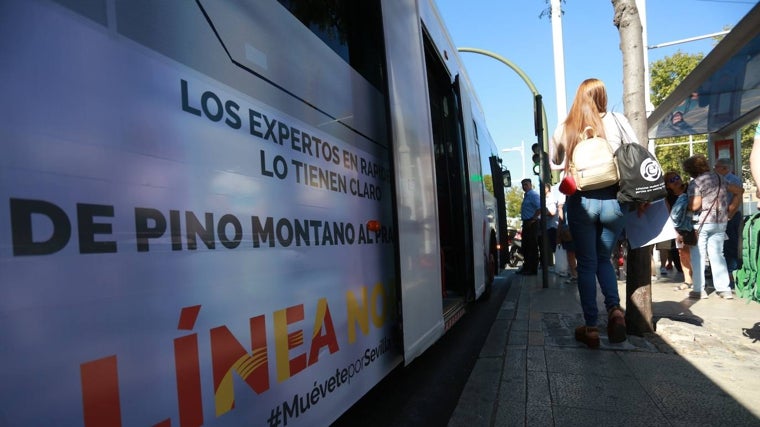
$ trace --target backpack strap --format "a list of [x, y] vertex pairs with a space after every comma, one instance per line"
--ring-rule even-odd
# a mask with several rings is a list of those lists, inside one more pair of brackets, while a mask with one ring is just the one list
[[619, 120], [614, 112], [610, 112], [621, 135], [621, 139], [622, 143], [631, 143], [633, 142], [629, 135], [628, 134], [622, 126]]
[[[594, 129], [594, 128], [590, 126], [586, 126], [583, 130], [579, 136], [580, 140], [583, 140], [598, 136], [598, 135]], [[587, 132], [591, 130], [591, 136], [588, 136]]]

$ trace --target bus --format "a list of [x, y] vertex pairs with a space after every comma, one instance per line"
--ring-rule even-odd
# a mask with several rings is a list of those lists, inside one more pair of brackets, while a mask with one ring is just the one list
[[11, 426], [289, 426], [330, 424], [392, 370], [406, 366], [445, 334], [476, 300], [487, 296], [500, 262], [497, 248], [504, 222], [502, 167], [475, 94], [433, 1], [385, 0], [310, 2], [298, 0], [4, 0], [0, 5], [0, 88], [5, 98], [0, 107], [0, 379], [0, 424]]

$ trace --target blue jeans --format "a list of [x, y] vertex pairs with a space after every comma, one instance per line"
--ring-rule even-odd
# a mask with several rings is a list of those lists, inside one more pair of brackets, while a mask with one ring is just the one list
[[578, 192], [567, 198], [568, 214], [568, 222], [573, 238], [577, 260], [578, 288], [586, 326], [596, 326], [598, 319], [597, 295], [596, 290], [598, 280], [604, 299], [604, 303], [607, 310], [620, 304], [616, 274], [611, 262], [611, 253], [624, 225], [624, 217], [619, 203], [616, 199], [617, 187]]
[[730, 291], [728, 272], [725, 258], [723, 254], [723, 248], [726, 235], [727, 223], [704, 223], [698, 236], [697, 245], [690, 247], [691, 260], [692, 266], [693, 292], [700, 292], [704, 290], [705, 280], [704, 272], [706, 264], [705, 260], [709, 257], [712, 275], [713, 284], [717, 292], [721, 292]]

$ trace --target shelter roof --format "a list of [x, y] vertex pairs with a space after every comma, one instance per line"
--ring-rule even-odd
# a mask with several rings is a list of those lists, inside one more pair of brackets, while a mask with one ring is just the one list
[[648, 117], [647, 124], [650, 138], [658, 138], [685, 135], [716, 133], [720, 135], [728, 135], [760, 118], [760, 1], [750, 11], [697, 66], [683, 81]]

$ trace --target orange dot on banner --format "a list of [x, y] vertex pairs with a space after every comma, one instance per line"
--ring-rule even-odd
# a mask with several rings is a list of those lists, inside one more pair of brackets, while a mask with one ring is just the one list
[[381, 226], [380, 225], [379, 221], [375, 220], [369, 220], [366, 225], [368, 230], [371, 231], [375, 232], [379, 231]]

